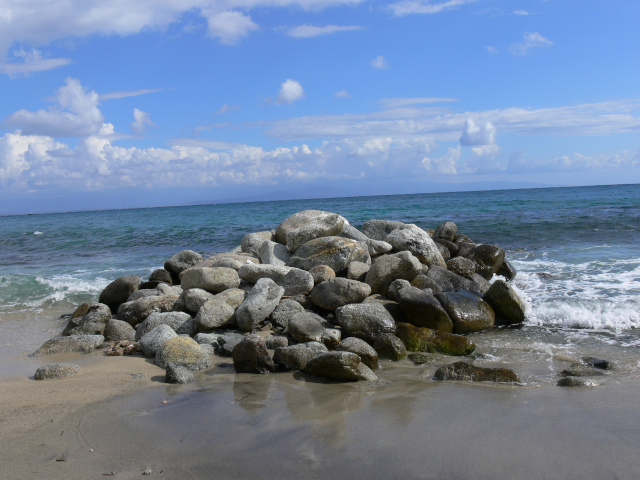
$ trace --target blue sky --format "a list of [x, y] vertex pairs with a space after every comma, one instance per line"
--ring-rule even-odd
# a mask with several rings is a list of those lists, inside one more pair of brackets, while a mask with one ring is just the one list
[[382, 2], [361, 0], [111, 0], [0, 0], [0, 214], [163, 205], [235, 200], [401, 193], [475, 189], [640, 182], [640, 1], [601, 2], [580, 0], [406, 0]]

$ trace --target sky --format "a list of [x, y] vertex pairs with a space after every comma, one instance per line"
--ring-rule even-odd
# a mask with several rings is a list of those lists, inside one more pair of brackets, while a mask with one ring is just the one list
[[0, 214], [11, 214], [236, 201], [551, 186], [640, 183], [640, 2], [628, 0], [289, 0], [0, 0]]

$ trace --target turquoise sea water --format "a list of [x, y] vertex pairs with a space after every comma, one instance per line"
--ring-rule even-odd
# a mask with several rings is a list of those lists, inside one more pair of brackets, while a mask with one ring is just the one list
[[84, 301], [94, 301], [101, 290], [113, 279], [126, 274], [147, 275], [175, 253], [184, 249], [192, 249], [204, 255], [230, 250], [239, 244], [244, 234], [274, 228], [289, 215], [305, 209], [319, 209], [342, 214], [357, 228], [368, 219], [392, 219], [433, 229], [446, 220], [456, 222], [459, 232], [470, 236], [475, 242], [499, 245], [507, 251], [507, 257], [519, 271], [515, 285], [528, 304], [527, 325], [531, 327], [605, 334], [607, 342], [636, 345], [635, 330], [640, 324], [640, 185], [608, 186], [359, 197], [246, 203], [0, 217], [0, 321], [29, 322], [52, 311], [72, 311], [74, 306]]

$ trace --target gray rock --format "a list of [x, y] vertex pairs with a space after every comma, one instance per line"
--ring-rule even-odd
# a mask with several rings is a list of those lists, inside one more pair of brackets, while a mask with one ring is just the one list
[[446, 263], [450, 258], [450, 252], [445, 246], [438, 242], [434, 242], [435, 245], [437, 249], [444, 261], [446, 267]]
[[521, 381], [513, 370], [505, 368], [487, 368], [475, 366], [468, 362], [460, 361], [452, 364], [446, 365], [438, 369], [435, 373], [434, 378], [438, 380], [455, 380], [478, 381], [487, 381], [505, 383], [518, 383]]
[[435, 352], [443, 353], [447, 355], [461, 356], [470, 355], [475, 349], [475, 344], [466, 336], [449, 333], [416, 326], [406, 323], [399, 323], [396, 330], [396, 334], [403, 342], [407, 350], [411, 351], [428, 352], [432, 353]]
[[304, 312], [305, 311], [301, 304], [291, 299], [282, 299], [278, 305], [270, 315], [271, 322], [276, 326], [284, 328], [287, 328], [290, 320], [296, 313]]
[[312, 276], [314, 280], [314, 285], [317, 285], [325, 281], [335, 277], [336, 275], [333, 269], [326, 265], [317, 265], [309, 270], [309, 272]]
[[232, 356], [233, 351], [237, 345], [244, 337], [244, 335], [237, 333], [228, 333], [219, 337], [218, 342], [219, 349], [218, 350], [218, 355], [223, 356]]
[[515, 324], [522, 323], [525, 319], [525, 305], [513, 288], [507, 283], [501, 280], [496, 280], [490, 287], [484, 295], [484, 300], [493, 308], [496, 318], [496, 323], [503, 325]]
[[[328, 348], [332, 349], [336, 347], [340, 342], [342, 338], [342, 333], [340, 329], [336, 328], [326, 328], [322, 336], [322, 343], [326, 345]], [[324, 326], [328, 326], [330, 325], [327, 321]]]
[[596, 376], [601, 376], [606, 374], [600, 369], [595, 368], [591, 366], [580, 363], [573, 363], [566, 369], [561, 372], [561, 375], [567, 377], [573, 377]]
[[303, 244], [295, 253], [290, 260], [289, 265], [298, 268], [308, 271], [314, 267], [320, 265], [326, 265], [333, 269], [337, 275], [345, 271], [350, 263], [356, 261], [366, 263], [370, 263], [370, 257], [368, 251], [363, 248], [361, 244], [353, 240], [334, 236], [328, 236], [315, 239]]
[[402, 311], [398, 303], [393, 301], [388, 298], [378, 294], [374, 294], [366, 298], [362, 303], [372, 303], [382, 305], [390, 314], [396, 323], [406, 321], [406, 317]]
[[130, 302], [138, 300], [144, 298], [154, 296], [159, 296], [159, 292], [156, 287], [153, 289], [140, 289], [135, 291], [127, 298], [126, 302]]
[[466, 278], [470, 278], [474, 274], [476, 270], [476, 263], [469, 259], [462, 257], [456, 257], [447, 261], [446, 265], [448, 270], [458, 275]]
[[436, 297], [425, 292], [415, 287], [410, 286], [402, 289], [396, 292], [396, 298], [400, 307], [405, 315], [407, 322], [419, 327], [424, 327], [432, 329], [451, 333], [453, 330], [453, 324], [447, 313]]
[[269, 316], [278, 304], [284, 293], [284, 288], [278, 285], [268, 278], [259, 279], [246, 298], [236, 311], [236, 319], [238, 326], [241, 330], [250, 331]]
[[180, 365], [185, 367], [190, 370], [202, 370], [210, 367], [211, 359], [209, 353], [200, 347], [196, 341], [188, 337], [179, 336], [166, 340], [157, 350], [155, 356], [155, 363], [161, 368], [166, 368], [170, 364]]
[[262, 264], [268, 264], [286, 266], [292, 255], [286, 246], [276, 242], [270, 241], [266, 241], [261, 246], [259, 252], [259, 257]]
[[413, 352], [407, 355], [409, 359], [410, 360], [416, 365], [420, 365], [429, 364], [433, 363], [435, 359], [431, 356], [420, 352]]
[[183, 366], [170, 363], [166, 368], [165, 378], [165, 382], [171, 384], [184, 384], [189, 383], [195, 381], [195, 375], [187, 368]]
[[362, 380], [373, 381], [377, 380], [377, 376], [363, 363], [358, 355], [350, 352], [342, 351], [333, 351], [318, 355], [307, 363], [304, 369], [305, 373], [312, 375], [324, 377], [334, 380], [345, 381], [357, 381]]
[[274, 230], [260, 232], [250, 233], [244, 236], [241, 241], [241, 247], [242, 251], [256, 257], [260, 257], [260, 250], [262, 246], [265, 242], [275, 240], [275, 232]]
[[119, 306], [117, 319], [122, 320], [134, 326], [145, 320], [151, 313], [158, 312], [165, 312], [174, 310], [174, 306], [180, 297], [177, 295], [167, 295], [163, 296], [146, 297], [132, 302], [127, 302]]
[[261, 261], [256, 256], [241, 252], [241, 247], [237, 246], [238, 252], [224, 252], [216, 254], [203, 260], [195, 265], [193, 267], [220, 267], [231, 268], [237, 271], [241, 266], [249, 262], [258, 264]]
[[354, 353], [358, 355], [363, 363], [368, 366], [372, 370], [378, 369], [378, 354], [375, 349], [363, 340], [355, 337], [349, 337], [342, 340], [336, 347], [335, 351], [346, 351]]
[[285, 276], [282, 286], [284, 287], [286, 296], [305, 295], [309, 293], [314, 288], [314, 280], [312, 275], [308, 272], [304, 270], [296, 268], [291, 268], [289, 272]]
[[198, 333], [194, 336], [194, 340], [200, 345], [210, 345], [217, 346], [219, 338], [225, 334], [219, 333]]
[[348, 224], [345, 224], [341, 232], [337, 236], [350, 239], [355, 240], [360, 242], [370, 240], [367, 236], [354, 227]]
[[280, 243], [286, 245], [291, 252], [295, 253], [299, 247], [312, 240], [322, 237], [336, 236], [342, 231], [346, 221], [342, 216], [333, 213], [316, 210], [306, 210], [297, 213], [284, 220], [276, 229], [276, 240]]
[[278, 348], [276, 349], [273, 358], [274, 362], [284, 368], [291, 370], [303, 370], [309, 361], [319, 355], [328, 351], [327, 348], [324, 344], [317, 342], [309, 342]]
[[356, 261], [350, 263], [347, 269], [347, 278], [352, 280], [356, 280], [360, 282], [364, 282], [367, 274], [370, 268], [370, 265], [360, 262], [354, 262]]
[[454, 292], [460, 290], [466, 290], [475, 291], [479, 293], [481, 289], [480, 286], [471, 280], [460, 276], [446, 269], [439, 266], [432, 266], [427, 273], [426, 276], [435, 282], [442, 292]]
[[441, 239], [450, 241], [454, 241], [455, 237], [457, 233], [457, 227], [455, 223], [451, 222], [445, 222], [437, 227], [433, 235], [434, 240]]
[[39, 367], [36, 371], [34, 376], [35, 380], [56, 379], [62, 378], [70, 375], [79, 373], [80, 369], [79, 365], [67, 363], [54, 363]]
[[360, 243], [365, 245], [371, 257], [372, 257], [387, 253], [392, 251], [393, 249], [392, 245], [384, 241], [380, 240], [369, 239]]
[[474, 246], [471, 251], [463, 255], [473, 261], [477, 264], [476, 272], [488, 280], [502, 267], [505, 256], [504, 250], [496, 246], [484, 244]]
[[593, 357], [583, 357], [582, 360], [586, 364], [595, 368], [608, 370], [614, 367], [610, 361]]
[[107, 305], [100, 303], [83, 303], [75, 310], [62, 333], [63, 336], [76, 335], [103, 335], [107, 323], [112, 317], [111, 311]]
[[141, 337], [139, 342], [144, 354], [148, 357], [154, 357], [161, 346], [169, 340], [178, 336], [170, 326], [163, 324], [158, 325]]
[[376, 351], [379, 357], [396, 361], [401, 360], [407, 356], [406, 348], [402, 340], [392, 333], [387, 333], [380, 335], [373, 345], [373, 347]]
[[371, 294], [371, 287], [365, 283], [340, 277], [336, 277], [317, 285], [311, 292], [310, 297], [314, 305], [329, 310], [333, 310], [344, 305], [352, 303], [360, 303]]
[[470, 244], [474, 244], [473, 240], [466, 235], [462, 234], [457, 234], [454, 239], [453, 241], [460, 246], [460, 245], [465, 243]]
[[363, 303], [361, 304], [352, 304], [339, 307], [336, 311], [336, 318], [338, 323], [342, 328], [347, 336], [353, 336], [364, 340], [370, 343], [374, 343], [383, 333], [394, 333], [396, 324], [389, 312], [381, 305], [374, 303]]
[[171, 275], [174, 284], [179, 284], [180, 282], [179, 274], [186, 269], [195, 265], [204, 259], [201, 255], [191, 250], [184, 250], [178, 253], [177, 253], [165, 262], [164, 267]]
[[101, 346], [104, 342], [104, 336], [100, 335], [72, 335], [70, 336], [63, 336], [53, 338], [47, 341], [32, 354], [35, 356], [62, 353], [78, 352], [87, 353]]
[[136, 331], [129, 323], [120, 320], [111, 319], [106, 324], [104, 332], [105, 341], [112, 342], [125, 340], [130, 341], [135, 341]]
[[290, 319], [288, 325], [288, 332], [295, 341], [300, 342], [309, 342], [313, 341], [322, 342], [323, 336], [325, 332], [324, 320], [319, 316], [310, 312], [303, 312], [293, 315]]
[[486, 329], [493, 328], [495, 321], [495, 315], [490, 305], [481, 299], [479, 295], [469, 291], [461, 290], [457, 292], [450, 292], [437, 294], [436, 297], [444, 309], [447, 313], [453, 324], [453, 333], [460, 334], [480, 331]]
[[240, 284], [240, 278], [237, 272], [231, 268], [219, 267], [192, 267], [182, 272], [181, 276], [181, 285], [184, 290], [195, 288], [202, 289], [215, 294], [231, 288], [237, 288]]
[[183, 292], [183, 288], [179, 285], [172, 286], [172, 285], [165, 284], [161, 283], [156, 288], [157, 291], [159, 295], [181, 295]]
[[369, 238], [376, 240], [384, 241], [391, 232], [396, 229], [402, 228], [405, 224], [397, 221], [379, 220], [373, 219], [375, 220], [370, 220], [364, 223], [362, 227], [362, 232]]
[[253, 334], [247, 336], [237, 344], [233, 351], [233, 360], [235, 369], [237, 373], [249, 373], [264, 374], [275, 371], [275, 365], [268, 353], [264, 339], [258, 335]]
[[254, 284], [261, 278], [269, 278], [279, 285], [284, 287], [285, 291], [284, 295], [290, 296], [300, 294], [308, 294], [314, 286], [313, 277], [309, 272], [296, 268], [285, 266], [265, 264], [256, 265], [254, 264], [246, 264], [238, 272], [241, 279]]
[[471, 275], [470, 279], [475, 283], [474, 288], [477, 289], [472, 291], [476, 291], [482, 295], [486, 294], [490, 287], [491, 287], [491, 283], [483, 277], [477, 273]]
[[281, 335], [270, 335], [264, 338], [266, 347], [270, 350], [275, 350], [279, 348], [283, 348], [289, 346], [289, 340], [287, 336]]
[[559, 379], [556, 385], [563, 387], [595, 387], [599, 386], [599, 383], [592, 380], [580, 377], [567, 376]]
[[163, 324], [168, 326], [174, 330], [177, 334], [178, 329], [187, 321], [191, 320], [191, 316], [187, 313], [181, 312], [156, 312], [151, 314], [142, 322], [138, 326], [135, 336], [135, 340], [138, 341], [147, 333], [157, 326]]
[[436, 244], [441, 245], [446, 248], [444, 255], [451, 257], [457, 257], [459, 249], [459, 245], [453, 242], [439, 238], [434, 240]]
[[184, 299], [186, 309], [190, 312], [196, 314], [205, 303], [214, 299], [215, 295], [202, 289], [198, 288], [190, 288], [192, 289], [184, 290], [180, 297]]
[[130, 295], [139, 288], [140, 280], [138, 276], [131, 275], [118, 278], [110, 283], [101, 293], [99, 297], [99, 302], [108, 306], [112, 312], [116, 313], [120, 304], [125, 303]]
[[422, 263], [430, 267], [433, 265], [438, 265], [442, 267], [446, 267], [445, 261], [433, 240], [424, 230], [413, 224], [407, 224], [403, 227], [395, 230], [390, 233], [385, 240], [388, 243], [397, 251], [409, 251]]
[[396, 299], [396, 294], [400, 289], [411, 286], [411, 284], [408, 280], [402, 279], [395, 279], [389, 286], [387, 294], [388, 298], [395, 301]]
[[395, 254], [386, 255], [377, 259], [372, 265], [365, 278], [365, 282], [371, 286], [372, 293], [377, 293], [383, 295], [387, 295], [389, 285], [397, 279], [411, 280], [421, 272], [420, 262], [409, 252], [400, 252]]
[[208, 301], [201, 307], [196, 316], [196, 323], [199, 331], [208, 331], [228, 325], [235, 321], [235, 309], [221, 298], [215, 298]]
[[[192, 338], [197, 332], [197, 324], [195, 318], [190, 318], [184, 322], [175, 330], [178, 335], [186, 335]], [[185, 313], [187, 312], [182, 312]]]
[[512, 281], [517, 276], [517, 271], [513, 265], [505, 259], [504, 259], [503, 263], [496, 273], [497, 275], [501, 275], [507, 279], [507, 280]]
[[152, 282], [156, 281], [165, 283], [172, 286], [172, 280], [170, 272], [163, 268], [164, 269], [157, 269], [152, 272], [149, 276], [149, 281]]

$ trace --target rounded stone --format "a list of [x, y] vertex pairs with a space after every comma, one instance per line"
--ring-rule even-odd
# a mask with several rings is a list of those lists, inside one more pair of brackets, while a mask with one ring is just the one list
[[38, 368], [35, 373], [34, 378], [35, 380], [56, 379], [79, 373], [80, 369], [79, 365], [67, 363], [55, 363], [53, 364], [49, 364]]
[[208, 368], [211, 362], [211, 359], [208, 353], [202, 349], [196, 341], [188, 337], [176, 336], [163, 343], [157, 351], [155, 357], [156, 364], [161, 368], [167, 368], [169, 364], [181, 365], [191, 370], [200, 370]]

